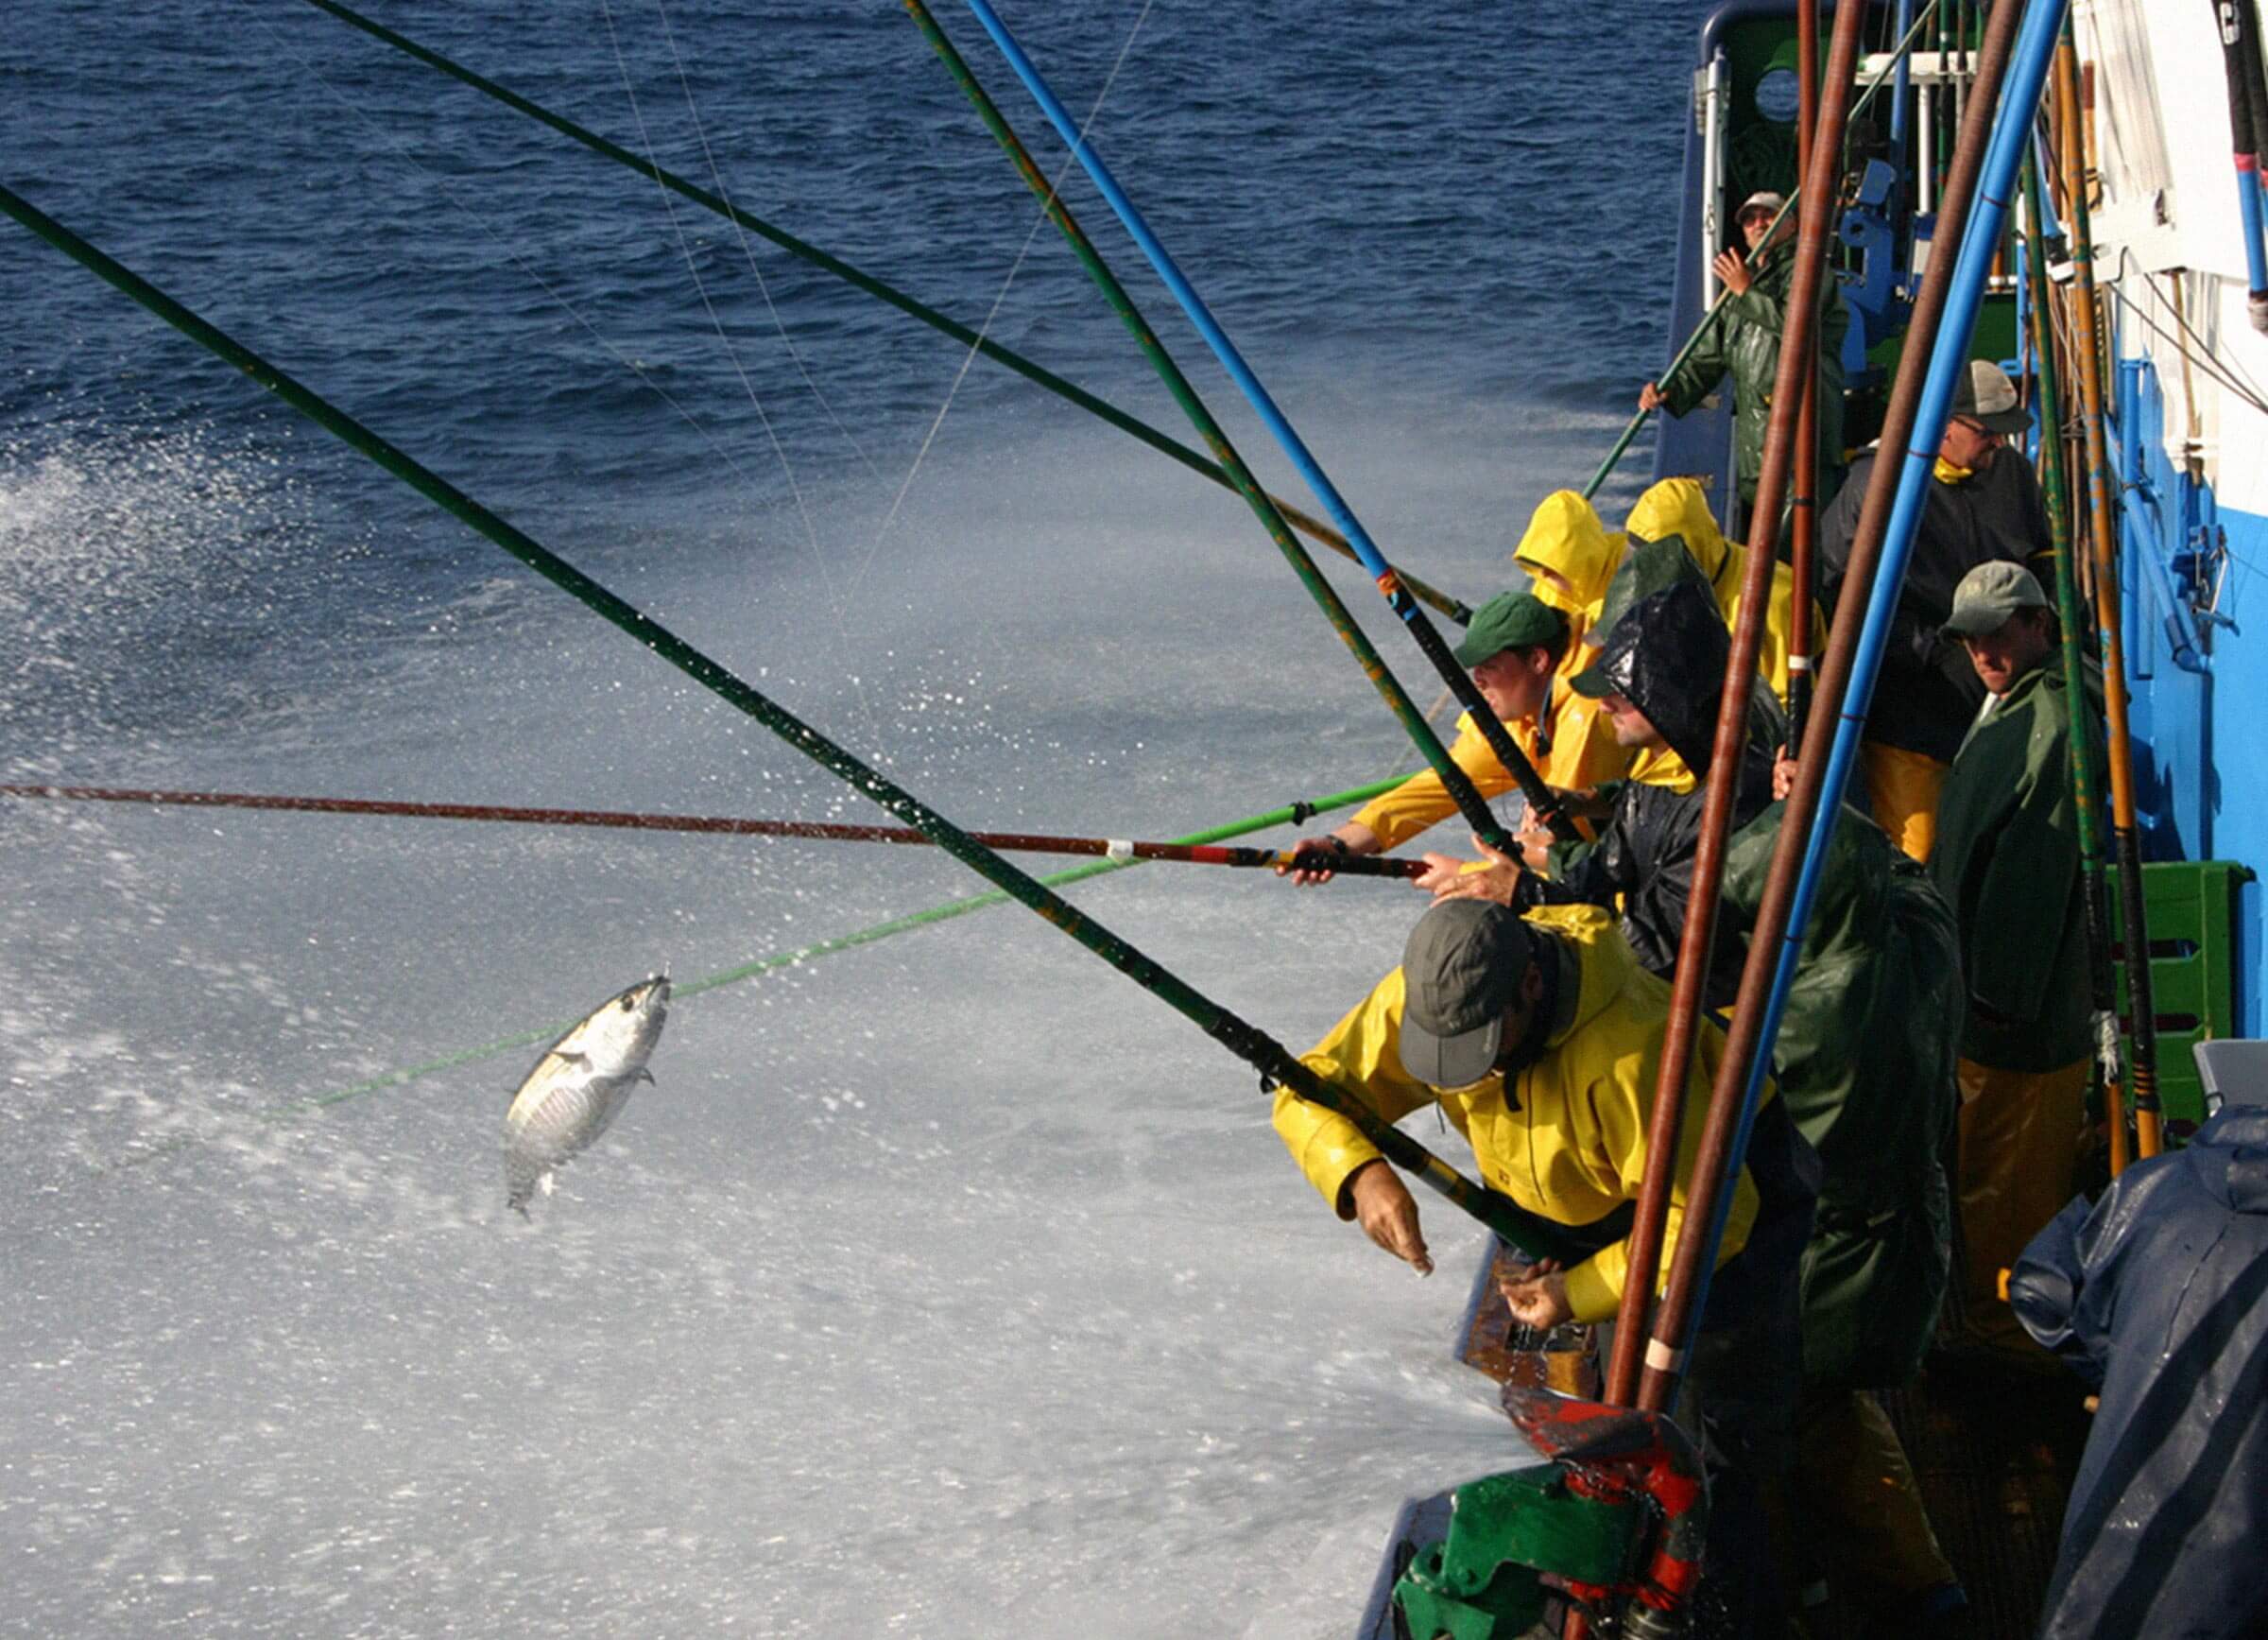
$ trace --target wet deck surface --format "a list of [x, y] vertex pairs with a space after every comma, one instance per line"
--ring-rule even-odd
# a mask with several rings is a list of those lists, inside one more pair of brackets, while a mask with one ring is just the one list
[[2055, 1559], [2064, 1504], [2088, 1424], [2076, 1383], [2061, 1375], [2027, 1373], [1988, 1361], [1936, 1355], [1915, 1386], [1879, 1397], [1906, 1448], [1942, 1548], [1959, 1574], [1972, 1605], [1968, 1633], [1980, 1640], [2027, 1640], [2036, 1631], [2041, 1602]]

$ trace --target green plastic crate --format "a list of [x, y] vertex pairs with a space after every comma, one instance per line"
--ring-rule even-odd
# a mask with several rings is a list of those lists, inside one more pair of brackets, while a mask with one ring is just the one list
[[[2145, 915], [2151, 950], [2151, 975], [2156, 1028], [2158, 1087], [2169, 1137], [2185, 1139], [2204, 1118], [2204, 1093], [2191, 1049], [2196, 1041], [2235, 1035], [2237, 1017], [2236, 890], [2255, 873], [2235, 861], [2146, 863], [2142, 869]], [[2110, 908], [2122, 953], [2116, 964], [2119, 1001], [2125, 1000], [2122, 922], [2115, 880], [2110, 885]]]

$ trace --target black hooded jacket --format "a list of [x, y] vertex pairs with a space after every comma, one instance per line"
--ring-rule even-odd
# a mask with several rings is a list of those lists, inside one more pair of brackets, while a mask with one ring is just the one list
[[[1552, 878], [1522, 873], [1520, 904], [1622, 902], [1621, 928], [1642, 966], [1667, 979], [1675, 968], [1709, 784], [1718, 701], [1728, 658], [1729, 639], [1714, 597], [1696, 576], [1637, 600], [1615, 623], [1587, 677], [1596, 677], [1641, 711], [1699, 778], [1690, 792], [1624, 782], [1595, 842], [1557, 853]], [[1752, 735], [1744, 745], [1731, 819], [1734, 830], [1745, 824], [1771, 802], [1771, 759]], [[1728, 1007], [1737, 993], [1744, 943], [1722, 918], [1714, 937], [1706, 1004], [1714, 1010]]]
[[[1989, 465], [1953, 485], [1933, 477], [1926, 486], [1922, 516], [1892, 622], [1865, 729], [1865, 739], [1951, 763], [1985, 694], [1961, 644], [1941, 634], [1957, 584], [1969, 570], [1987, 561], [2010, 561], [2040, 570], [2044, 584], [2053, 585], [2051, 567], [2036, 561], [2051, 548], [2050, 527], [2036, 475], [2020, 450], [2002, 447]], [[1831, 612], [1839, 600], [1861, 509], [1877, 458], [1871, 452], [1859, 457], [1818, 527], [1823, 598]]]

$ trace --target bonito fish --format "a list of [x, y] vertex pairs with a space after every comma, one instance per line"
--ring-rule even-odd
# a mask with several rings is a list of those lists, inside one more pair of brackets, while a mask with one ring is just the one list
[[596, 1141], [619, 1114], [638, 1080], [654, 1080], [645, 1064], [664, 1024], [671, 987], [667, 976], [657, 975], [623, 991], [576, 1024], [542, 1054], [513, 1096], [506, 1118], [505, 1156], [508, 1206], [529, 1217], [527, 1204], [538, 1189], [550, 1194], [555, 1171]]

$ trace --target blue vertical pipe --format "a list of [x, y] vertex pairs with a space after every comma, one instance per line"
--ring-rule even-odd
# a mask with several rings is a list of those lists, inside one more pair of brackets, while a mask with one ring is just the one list
[[[1392, 575], [1391, 567], [1252, 371], [1099, 156], [1083, 139], [1076, 123], [1009, 33], [988, 0], [967, 0], [971, 9], [1160, 276], [1220, 361], [1353, 547], [1366, 569], [1379, 578]], [[1395, 605], [1407, 623], [1417, 613], [1406, 598]]]
[[[1890, 136], [1893, 153], [1899, 155], [1901, 171], [1905, 168], [1905, 145], [1911, 98], [1910, 57], [1902, 51], [1897, 60], [1893, 91], [1890, 124]], [[1913, 0], [1897, 0], [1894, 26], [1895, 37], [1903, 42], [1911, 31]]]
[[[1823, 801], [1807, 847], [1727, 1166], [1731, 1178], [1744, 1163], [1763, 1082], [1815, 901], [1819, 879], [1852, 769], [1922, 512], [1958, 377], [1967, 365], [1971, 338], [2034, 117], [2059, 37], [2067, 0], [2031, 0], [2011, 56], [2004, 95], [1994, 124], [1916, 412], [1830, 756]], [[1701, 1315], [1735, 1191], [1720, 1190], [1707, 1232], [1694, 1315]]]

